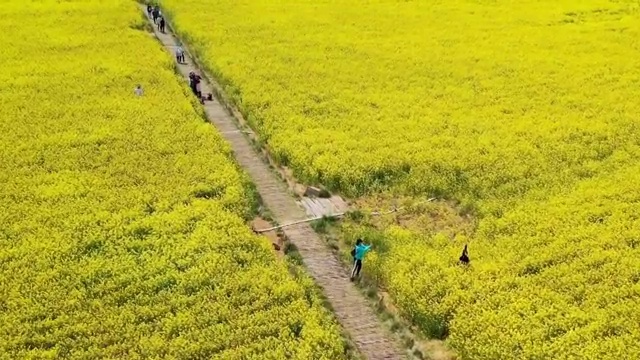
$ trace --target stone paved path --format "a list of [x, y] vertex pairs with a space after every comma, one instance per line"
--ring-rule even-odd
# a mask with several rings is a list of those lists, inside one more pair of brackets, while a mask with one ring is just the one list
[[[309, 273], [322, 288], [332, 307], [337, 318], [356, 344], [360, 352], [368, 359], [401, 359], [405, 357], [392, 336], [387, 332], [366, 300], [350, 281], [348, 273], [319, 236], [306, 223], [285, 228], [284, 232], [287, 237], [297, 248]], [[204, 108], [209, 120], [222, 134], [231, 145], [237, 161], [251, 177], [256, 186], [265, 206], [271, 211], [278, 223], [282, 224], [306, 218], [305, 211], [299, 207], [288, 191], [283, 181], [278, 178], [256, 152], [246, 137], [239, 131], [234, 120], [220, 103], [216, 99], [204, 103]], [[158, 39], [173, 56], [177, 42], [167, 26], [167, 34], [161, 34], [154, 25], [154, 30]], [[179, 64], [177, 69], [187, 78], [190, 70], [202, 74], [189, 56], [185, 54], [187, 65]], [[202, 94], [215, 93], [207, 80], [203, 79], [201, 86]]]

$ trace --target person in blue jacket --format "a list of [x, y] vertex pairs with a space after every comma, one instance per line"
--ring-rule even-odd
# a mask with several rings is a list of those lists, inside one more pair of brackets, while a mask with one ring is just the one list
[[354, 259], [354, 266], [351, 275], [351, 280], [355, 279], [355, 277], [359, 275], [362, 268], [362, 261], [366, 253], [371, 249], [371, 245], [365, 245], [362, 239], [358, 239], [354, 248], [351, 253]]

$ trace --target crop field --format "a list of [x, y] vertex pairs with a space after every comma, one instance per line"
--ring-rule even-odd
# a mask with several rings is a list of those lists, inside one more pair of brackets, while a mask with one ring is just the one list
[[[267, 239], [255, 236], [245, 224], [256, 201], [246, 176], [234, 164], [229, 147], [198, 112], [183, 81], [175, 75], [172, 59], [143, 27], [145, 22], [134, 0], [41, 1], [10, 0], [0, 5], [0, 52], [3, 56], [0, 78], [0, 359], [200, 358], [239, 359], [344, 359], [344, 344], [337, 325], [322, 305], [310, 278], [290, 274], [288, 264], [276, 258]], [[135, 84], [142, 84], [144, 96], [134, 96]]]
[[[640, 166], [640, 3], [631, 0], [421, 1], [162, 0], [176, 28], [211, 73], [219, 79], [276, 159], [304, 183], [318, 183], [364, 202], [376, 196], [404, 198], [410, 222], [348, 223], [342, 225], [346, 241], [365, 235], [377, 249], [365, 262], [365, 270], [385, 287], [402, 313], [430, 336], [444, 338], [463, 359], [601, 359], [640, 358], [640, 200]], [[471, 265], [465, 269], [456, 263], [464, 243], [470, 244]], [[433, 196], [448, 200], [425, 205], [423, 199]]]

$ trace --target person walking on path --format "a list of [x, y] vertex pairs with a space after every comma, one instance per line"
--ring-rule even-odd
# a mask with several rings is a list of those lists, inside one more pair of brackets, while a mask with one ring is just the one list
[[192, 71], [189, 75], [189, 81], [190, 87], [195, 95], [202, 101], [202, 95], [200, 89], [200, 85], [201, 79], [200, 75], [199, 75]]
[[163, 16], [160, 16], [158, 24], [158, 29], [161, 31], [159, 32], [165, 33], [165, 20]]
[[200, 75], [196, 75], [196, 94], [200, 100], [201, 98], [202, 100], [201, 83], [201, 79], [202, 79]]
[[192, 70], [189, 74], [189, 86], [194, 94], [196, 94], [196, 76], [194, 72]]
[[159, 18], [160, 14], [160, 10], [158, 6], [153, 7], [152, 16], [154, 24], [157, 24], [157, 19]]
[[175, 53], [176, 59], [179, 64], [184, 64], [185, 62], [185, 55], [184, 50], [179, 44], [176, 48]]
[[152, 17], [153, 9], [152, 5], [150, 4], [148, 4], [146, 9], [147, 11], [147, 16], [151, 18]]
[[362, 239], [357, 239], [355, 247], [351, 253], [354, 259], [354, 266], [351, 275], [351, 280], [353, 280], [359, 275], [362, 268], [362, 261], [366, 253], [371, 249], [371, 245], [365, 245]]

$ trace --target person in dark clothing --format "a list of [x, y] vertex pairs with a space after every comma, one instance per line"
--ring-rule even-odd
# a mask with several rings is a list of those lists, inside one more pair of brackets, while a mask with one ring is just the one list
[[201, 77], [193, 72], [190, 72], [189, 77], [189, 79], [190, 87], [195, 95], [201, 100], [202, 98], [200, 88]]
[[459, 259], [461, 263], [465, 265], [469, 264], [470, 260], [468, 256], [468, 247], [466, 243], [462, 253], [462, 254]]
[[161, 16], [159, 20], [158, 27], [159, 30], [163, 33], [165, 33], [165, 20], [163, 16]]
[[365, 245], [362, 239], [358, 239], [354, 248], [351, 253], [354, 259], [354, 266], [351, 275], [351, 280], [353, 280], [359, 275], [362, 268], [362, 261], [366, 253], [371, 249], [371, 245]]
[[196, 94], [196, 85], [195, 74], [193, 71], [189, 73], [189, 86], [194, 94]]
[[160, 14], [160, 10], [158, 6], [155, 6], [152, 12], [152, 16], [154, 24], [157, 24], [157, 19], [159, 18]]
[[152, 5], [148, 4], [147, 7], [147, 15], [150, 17], [152, 17], [153, 8]]
[[200, 75], [196, 74], [196, 87], [195, 85], [196, 90], [196, 94], [200, 100], [201, 98], [202, 100], [202, 94], [200, 89], [201, 79]]

